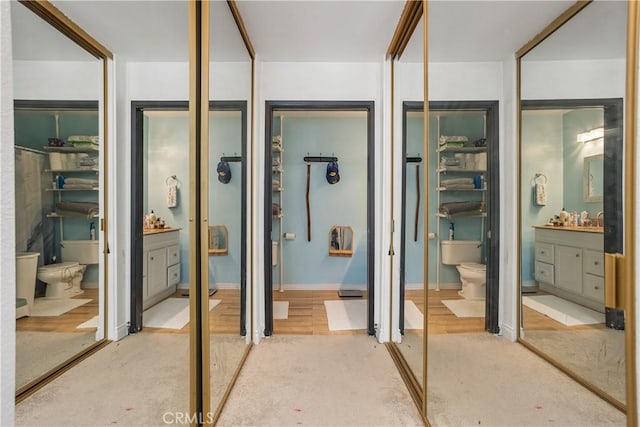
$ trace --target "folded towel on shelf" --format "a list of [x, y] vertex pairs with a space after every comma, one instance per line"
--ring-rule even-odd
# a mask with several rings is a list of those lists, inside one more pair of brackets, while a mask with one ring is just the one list
[[99, 145], [99, 136], [76, 135], [72, 135], [67, 138], [67, 143], [74, 146]]
[[468, 140], [469, 139], [465, 136], [440, 136], [439, 141], [439, 143], [440, 147], [447, 146], [455, 146], [459, 147], [464, 145]]
[[172, 184], [167, 186], [167, 207], [169, 208], [173, 208], [177, 207], [177, 186], [176, 184]]
[[465, 202], [458, 202], [442, 203], [440, 206], [440, 212], [444, 214], [451, 215], [458, 213], [465, 212], [471, 212], [476, 211], [480, 212], [482, 207], [483, 203], [482, 201], [467, 201]]
[[454, 178], [452, 179], [446, 179], [441, 181], [441, 185], [444, 186], [455, 184], [474, 184], [473, 179], [474, 178]]
[[541, 183], [536, 183], [535, 188], [535, 199], [536, 205], [541, 206], [545, 206], [547, 203], [547, 198], [546, 185]]
[[87, 202], [56, 202], [56, 212], [59, 214], [74, 214], [86, 216], [91, 217], [99, 213], [99, 206], [97, 203]]
[[476, 189], [475, 185], [473, 184], [457, 184], [459, 183], [447, 184], [441, 183], [441, 187], [446, 189], [455, 190], [453, 189], [463, 190], [467, 190]]
[[84, 185], [92, 187], [98, 187], [100, 182], [96, 179], [74, 178], [65, 178], [64, 183], [64, 188], [67, 188], [70, 184], [73, 185]]

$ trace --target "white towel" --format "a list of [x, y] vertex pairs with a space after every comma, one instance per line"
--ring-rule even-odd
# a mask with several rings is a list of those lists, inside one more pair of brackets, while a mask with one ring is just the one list
[[178, 207], [177, 206], [177, 185], [173, 184], [174, 185], [168, 185], [167, 188], [167, 207], [172, 208]]
[[545, 206], [547, 203], [547, 198], [546, 185], [541, 183], [536, 183], [535, 188], [535, 197], [536, 205], [541, 206]]

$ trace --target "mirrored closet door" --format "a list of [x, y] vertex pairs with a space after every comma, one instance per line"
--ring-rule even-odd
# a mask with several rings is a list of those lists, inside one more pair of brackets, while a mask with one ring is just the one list
[[20, 395], [95, 346], [104, 338], [103, 296], [105, 292], [103, 246], [101, 220], [105, 215], [104, 159], [105, 145], [103, 91], [103, 60], [79, 45], [80, 36], [71, 32], [73, 39], [64, 35], [49, 23], [60, 19], [55, 10], [11, 2], [14, 75], [14, 88], [16, 251], [16, 394]]
[[615, 278], [617, 254], [624, 253], [625, 220], [623, 206], [624, 129], [632, 124], [624, 123], [623, 112], [626, 94], [625, 79], [627, 31], [627, 3], [597, 1], [574, 9], [565, 22], [543, 40], [523, 51], [519, 59], [520, 81], [520, 254], [521, 328], [519, 338], [525, 345], [543, 356], [623, 411], [626, 404], [626, 324], [631, 321], [624, 311], [630, 304], [625, 289]]

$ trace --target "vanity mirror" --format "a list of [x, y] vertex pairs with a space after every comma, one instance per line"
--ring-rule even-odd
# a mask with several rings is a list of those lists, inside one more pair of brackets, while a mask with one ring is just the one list
[[584, 158], [583, 169], [583, 190], [584, 202], [589, 203], [603, 202], [604, 182], [603, 176], [604, 170], [603, 154], [596, 154]]
[[[627, 403], [626, 346], [628, 342], [620, 320], [631, 301], [626, 301], [610, 269], [604, 269], [606, 254], [623, 253], [622, 174], [624, 156], [622, 115], [625, 86], [627, 27], [627, 2], [594, 1], [577, 4], [563, 15], [564, 23], [558, 21], [545, 38], [539, 38], [519, 51], [520, 139], [519, 261], [521, 301], [519, 340], [624, 412]], [[549, 221], [562, 212], [568, 212], [568, 221], [556, 223], [549, 225]], [[535, 180], [536, 174], [544, 174], [548, 179], [546, 184]], [[609, 293], [618, 295], [617, 299], [606, 297]]]

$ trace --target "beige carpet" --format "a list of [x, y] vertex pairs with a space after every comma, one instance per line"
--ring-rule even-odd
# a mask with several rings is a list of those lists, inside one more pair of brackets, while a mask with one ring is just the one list
[[95, 342], [95, 331], [86, 331], [69, 333], [61, 332], [32, 332], [18, 331], [16, 335], [16, 387], [19, 388], [47, 372]]
[[220, 426], [294, 426], [298, 425], [317, 426], [417, 426], [422, 425], [419, 415], [384, 345], [378, 343], [374, 338], [363, 335], [335, 336], [273, 336], [253, 348], [232, 392], [218, 424]]
[[626, 422], [625, 415], [577, 383], [523, 346], [489, 334], [448, 334], [429, 336], [428, 401], [429, 419], [434, 426], [599, 426], [625, 426]]
[[620, 401], [625, 402], [625, 341], [624, 331], [620, 331], [606, 328], [584, 330], [564, 331], [525, 331], [525, 340], [590, 382], [606, 391]]

